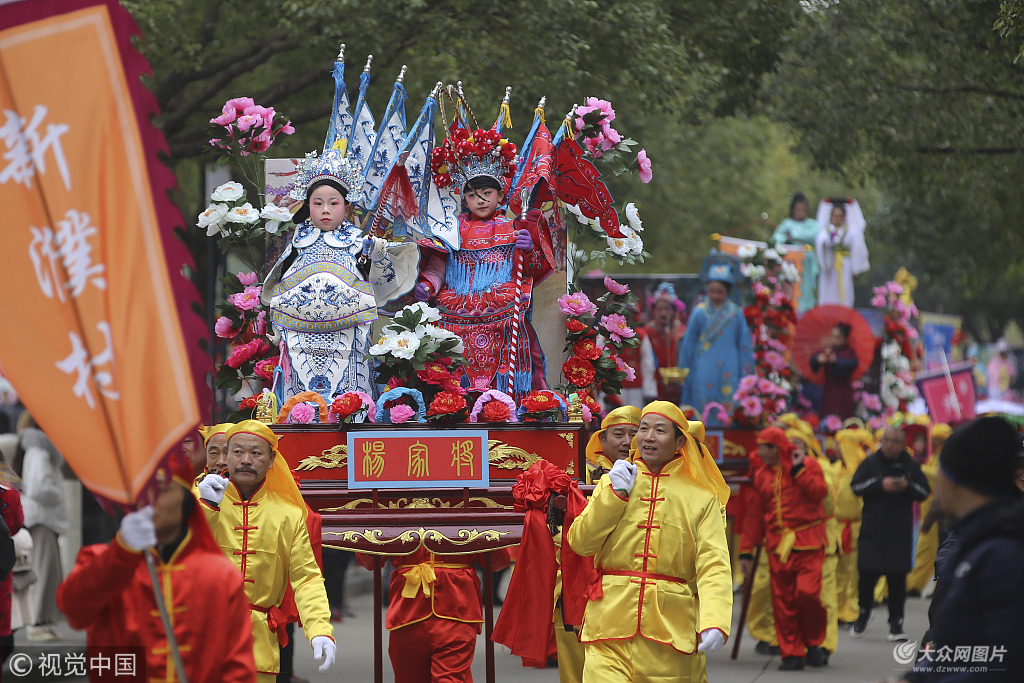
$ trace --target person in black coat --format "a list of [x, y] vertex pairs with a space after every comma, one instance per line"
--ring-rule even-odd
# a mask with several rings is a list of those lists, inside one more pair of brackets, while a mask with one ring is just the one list
[[980, 418], [956, 430], [943, 447], [936, 483], [936, 498], [952, 521], [950, 536], [958, 540], [948, 545], [948, 556], [936, 564], [938, 583], [930, 612], [931, 626], [914, 669], [903, 677], [912, 683], [954, 682], [984, 679], [985, 683], [1018, 683], [1024, 679], [1024, 594], [1021, 590], [1018, 569], [1024, 565], [1024, 500], [1016, 483], [1020, 470], [1020, 443], [1015, 428], [999, 417]]
[[892, 642], [909, 640], [903, 629], [904, 610], [906, 595], [906, 577], [912, 568], [914, 555], [913, 531], [913, 502], [927, 499], [931, 490], [921, 468], [906, 448], [906, 436], [899, 427], [890, 427], [881, 438], [879, 450], [865, 458], [852, 477], [851, 487], [854, 493], [864, 499], [858, 556], [860, 613], [851, 630], [853, 637], [862, 637], [866, 631], [874, 598], [875, 587], [881, 575], [887, 578], [889, 596], [888, 601], [890, 632], [887, 640]]

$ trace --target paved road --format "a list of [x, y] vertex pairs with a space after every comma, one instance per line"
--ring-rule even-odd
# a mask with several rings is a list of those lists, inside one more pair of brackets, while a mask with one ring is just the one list
[[[753, 651], [754, 641], [745, 633], [738, 660], [730, 659], [731, 641], [723, 651], [709, 657], [709, 676], [711, 683], [777, 683], [793, 681], [840, 683], [869, 683], [895, 675], [905, 669], [897, 665], [893, 657], [893, 644], [886, 642], [886, 612], [883, 606], [878, 610], [865, 638], [855, 640], [846, 633], [840, 633], [839, 650], [832, 656], [829, 668], [787, 674], [778, 670], [779, 658], [759, 655]], [[350, 606], [357, 616], [335, 625], [340, 657], [334, 667], [324, 674], [317, 671], [308, 643], [299, 631], [295, 662], [296, 674], [315, 683], [368, 682], [373, 680], [372, 598], [369, 594], [352, 596]], [[496, 654], [496, 680], [502, 683], [554, 683], [558, 681], [557, 670], [524, 669], [516, 658], [498, 648]], [[907, 605], [906, 626], [913, 639], [919, 638], [927, 623], [927, 600], [910, 598]], [[80, 651], [84, 648], [84, 634], [72, 631], [61, 624], [59, 630], [67, 640], [54, 644], [64, 651], [70, 648]], [[474, 679], [480, 682], [485, 680], [483, 640], [481, 635], [473, 668]], [[26, 642], [23, 629], [15, 636], [15, 652], [31, 653], [36, 659], [42, 650]], [[11, 676], [5, 667], [4, 680], [79, 682], [85, 679], [65, 677], [40, 678], [36, 676], [21, 678]], [[385, 649], [385, 681], [394, 681]]]

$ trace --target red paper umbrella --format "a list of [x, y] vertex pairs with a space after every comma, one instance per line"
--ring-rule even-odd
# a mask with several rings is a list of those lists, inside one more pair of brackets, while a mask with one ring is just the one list
[[804, 377], [815, 383], [820, 384], [824, 382], [823, 370], [813, 371], [810, 364], [811, 358], [831, 345], [831, 331], [838, 323], [847, 323], [851, 329], [848, 345], [856, 352], [859, 363], [852, 376], [855, 380], [867, 371], [872, 363], [876, 341], [866, 320], [854, 309], [836, 305], [822, 305], [809, 310], [799, 319], [795, 330], [792, 354], [795, 363]]

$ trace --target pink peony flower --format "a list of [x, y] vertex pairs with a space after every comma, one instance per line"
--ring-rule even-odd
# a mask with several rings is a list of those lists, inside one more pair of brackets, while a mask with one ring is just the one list
[[619, 296], [627, 294], [629, 291], [629, 287], [618, 282], [605, 275], [603, 282], [605, 287], [614, 294]]
[[255, 285], [258, 279], [257, 274], [254, 272], [245, 273], [239, 272], [237, 276], [241, 285], [245, 287]]
[[828, 415], [823, 422], [823, 427], [826, 432], [834, 433], [842, 429], [842, 420], [836, 415]]
[[215, 332], [218, 337], [228, 339], [233, 338], [238, 335], [239, 331], [233, 328], [231, 320], [226, 317], [219, 317], [215, 324]]
[[270, 345], [266, 343], [263, 339], [255, 339], [250, 342], [235, 347], [225, 363], [229, 367], [237, 369], [244, 363], [255, 357], [260, 357], [270, 350]]
[[740, 401], [740, 406], [744, 413], [749, 418], [759, 417], [764, 411], [762, 400], [755, 396], [748, 396]]
[[576, 119], [575, 123], [577, 130], [582, 130], [586, 125], [583, 120], [583, 116], [592, 112], [597, 111], [601, 112], [604, 116], [600, 121], [601, 125], [612, 122], [617, 116], [609, 101], [599, 99], [595, 97], [589, 97], [585, 99], [584, 105], [576, 108]]
[[262, 117], [247, 114], [242, 116], [237, 119], [236, 123], [239, 130], [244, 132], [257, 125], [262, 125], [263, 121]]
[[390, 418], [392, 423], [403, 423], [407, 421], [415, 415], [416, 411], [408, 405], [400, 404], [391, 408], [389, 412]]
[[645, 149], [641, 149], [637, 156], [637, 162], [640, 178], [642, 182], [647, 183], [651, 181], [653, 176], [651, 160], [648, 157]]
[[622, 141], [622, 137], [620, 133], [606, 123], [602, 125], [603, 134], [608, 143], [612, 147]]
[[785, 358], [779, 353], [775, 351], [767, 351], [764, 356], [764, 362], [774, 371], [778, 371], [784, 368], [786, 364]]
[[636, 335], [635, 331], [629, 327], [625, 318], [619, 314], [606, 315], [601, 317], [600, 322], [612, 341], [618, 343], [624, 338], [631, 338]]
[[244, 113], [247, 108], [254, 106], [254, 99], [247, 97], [243, 97], [239, 98], [234, 98], [227, 101], [222, 109], [225, 113], [230, 110], [232, 110], [238, 113]]
[[885, 295], [877, 294], [871, 298], [870, 302], [871, 306], [878, 308], [884, 308], [886, 305], [886, 300]]
[[870, 418], [868, 422], [868, 426], [873, 430], [877, 430], [886, 427], [887, 425], [885, 418], [882, 416], [875, 416]]
[[253, 326], [253, 330], [256, 335], [261, 336], [266, 334], [267, 327], [266, 326], [266, 311], [260, 311]]
[[233, 107], [231, 109], [223, 112], [220, 116], [210, 119], [210, 123], [216, 125], [227, 126], [235, 121], [237, 114]]
[[634, 368], [629, 365], [618, 355], [612, 355], [612, 359], [615, 361], [617, 369], [618, 370], [627, 374], [623, 381], [633, 381], [636, 377]]
[[775, 402], [774, 413], [779, 414], [785, 411], [787, 406], [786, 405], [786, 401], [782, 399], [777, 399]]
[[904, 292], [904, 288], [899, 283], [894, 281], [889, 281], [886, 285], [888, 292], [894, 294], [899, 295]]
[[755, 390], [758, 382], [758, 377], [755, 375], [745, 375], [740, 381], [737, 395], [743, 394], [747, 394], [752, 391]]
[[309, 402], [300, 402], [292, 408], [289, 419], [292, 423], [305, 424], [312, 423], [317, 411]]
[[278, 134], [289, 135], [294, 134], [295, 130], [291, 123], [290, 119], [289, 121], [285, 123], [283, 127], [279, 130]]
[[866, 409], [875, 412], [880, 411], [882, 408], [880, 397], [876, 394], [864, 394], [863, 403]]
[[250, 149], [255, 152], [264, 152], [268, 150], [272, 143], [272, 137], [269, 130], [264, 130], [260, 135], [253, 138], [250, 142]]
[[227, 297], [228, 302], [241, 311], [248, 310], [254, 310], [260, 306], [260, 287], [252, 286], [246, 287], [243, 292], [233, 294]]
[[257, 362], [254, 368], [255, 374], [266, 380], [271, 381], [273, 378], [273, 374], [280, 361], [280, 356], [275, 356]]
[[772, 394], [776, 391], [777, 385], [769, 379], [763, 378], [758, 378], [758, 391], [763, 394]]
[[604, 143], [605, 139], [603, 135], [600, 134], [595, 137], [586, 138], [583, 144], [592, 157], [596, 159], [601, 157], [605, 148]]
[[589, 299], [585, 293], [581, 292], [564, 295], [557, 300], [561, 312], [567, 315], [576, 316], [591, 314], [597, 311], [597, 307]]

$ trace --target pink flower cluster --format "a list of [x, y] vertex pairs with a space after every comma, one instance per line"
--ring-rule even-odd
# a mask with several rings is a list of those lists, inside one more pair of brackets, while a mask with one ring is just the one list
[[290, 135], [294, 133], [294, 128], [289, 120], [275, 112], [274, 107], [264, 107], [255, 103], [253, 99], [248, 97], [229, 99], [223, 106], [221, 115], [209, 120], [217, 128], [215, 134], [222, 134], [226, 137], [214, 138], [208, 142], [213, 146], [229, 152], [237, 150], [242, 156], [266, 152], [279, 135]]
[[757, 425], [763, 422], [765, 418], [785, 411], [789, 392], [771, 380], [755, 375], [746, 375], [741, 379], [737, 390], [732, 397], [737, 408], [735, 417], [741, 422]]
[[582, 292], [576, 292], [576, 293], [564, 295], [557, 300], [561, 312], [570, 316], [579, 316], [592, 314], [597, 311], [597, 307], [594, 303], [590, 301], [586, 294]]
[[584, 133], [584, 145], [593, 158], [600, 158], [604, 152], [610, 150], [622, 140], [622, 135], [609, 124], [617, 117], [610, 102], [593, 97], [587, 97], [583, 106], [576, 107], [574, 123], [576, 130]]

